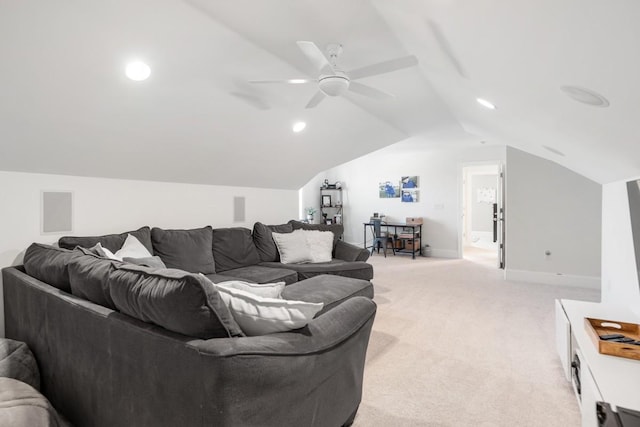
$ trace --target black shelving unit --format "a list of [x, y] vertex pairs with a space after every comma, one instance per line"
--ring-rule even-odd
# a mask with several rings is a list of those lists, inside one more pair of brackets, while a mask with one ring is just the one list
[[321, 217], [320, 221], [325, 224], [344, 223], [344, 209], [342, 193], [342, 188], [332, 188], [320, 187], [320, 209]]

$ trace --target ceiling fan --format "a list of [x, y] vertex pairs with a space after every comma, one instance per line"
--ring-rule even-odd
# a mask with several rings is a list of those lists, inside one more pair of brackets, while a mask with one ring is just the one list
[[322, 52], [315, 43], [308, 41], [298, 41], [297, 45], [311, 62], [319, 71], [321, 75], [316, 79], [257, 80], [250, 81], [250, 83], [277, 83], [294, 84], [317, 83], [319, 89], [307, 104], [305, 108], [313, 108], [328, 96], [338, 96], [343, 94], [348, 90], [369, 97], [377, 99], [387, 99], [394, 96], [367, 85], [353, 81], [362, 78], [386, 73], [414, 66], [418, 64], [417, 56], [411, 55], [385, 61], [346, 72], [341, 70], [336, 63], [337, 59], [342, 52], [342, 44], [330, 44], [327, 48], [328, 59]]

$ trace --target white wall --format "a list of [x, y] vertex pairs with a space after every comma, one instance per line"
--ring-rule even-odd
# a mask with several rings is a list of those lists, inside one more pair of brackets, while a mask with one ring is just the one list
[[636, 177], [626, 180], [603, 185], [602, 200], [602, 302], [627, 306], [640, 315], [640, 292], [633, 239], [632, 233], [626, 182], [640, 177]]
[[[304, 194], [311, 194], [326, 177], [331, 182], [340, 181], [343, 185], [343, 193], [345, 240], [361, 246], [364, 240], [363, 223], [368, 221], [373, 212], [386, 214], [388, 222], [404, 222], [406, 217], [423, 217], [425, 221], [423, 228], [423, 243], [431, 245], [433, 256], [452, 257], [458, 256], [458, 231], [461, 226], [459, 218], [459, 209], [461, 186], [461, 164], [488, 161], [505, 162], [505, 146], [489, 146], [446, 148], [421, 147], [415, 144], [398, 143], [336, 167], [329, 170], [305, 186], [303, 190]], [[419, 203], [403, 203], [398, 199], [380, 199], [378, 193], [378, 183], [388, 181], [398, 182], [401, 176], [419, 175]], [[368, 240], [372, 239], [369, 232]]]
[[[600, 288], [600, 274], [602, 186], [555, 163], [513, 148], [507, 147], [506, 181], [506, 274], [509, 279], [593, 287]], [[545, 256], [546, 249], [552, 252], [550, 256]]]
[[[128, 231], [146, 225], [167, 228], [193, 228], [208, 225], [215, 227], [243, 226], [251, 229], [255, 221], [277, 224], [298, 217], [298, 192], [294, 190], [278, 190], [124, 180], [7, 172], [0, 171], [0, 199], [2, 203], [0, 222], [0, 267], [21, 264], [24, 250], [34, 241], [48, 243], [56, 242], [60, 235], [40, 235], [40, 204], [41, 190], [73, 191], [74, 203], [74, 235], [95, 235]], [[234, 196], [244, 196], [246, 200], [246, 221], [242, 223], [233, 223], [233, 200]], [[4, 314], [0, 291], [0, 334], [4, 335]]]

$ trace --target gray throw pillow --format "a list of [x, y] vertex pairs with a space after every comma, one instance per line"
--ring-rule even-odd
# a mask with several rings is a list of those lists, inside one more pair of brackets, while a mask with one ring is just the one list
[[159, 256], [151, 256], [153, 257], [134, 258], [128, 257], [124, 257], [123, 260], [125, 262], [137, 265], [144, 266], [151, 268], [155, 268], [162, 269], [166, 268], [166, 266], [163, 262]]
[[90, 248], [94, 246], [99, 242], [105, 248], [114, 253], [118, 251], [121, 248], [129, 234], [138, 239], [147, 249], [153, 255], [153, 246], [151, 240], [151, 234], [150, 229], [147, 225], [137, 230], [122, 233], [99, 236], [88, 236], [84, 237], [70, 236], [64, 236], [59, 239], [58, 243], [61, 248], [71, 249], [71, 250], [78, 246], [85, 248]]
[[39, 243], [33, 243], [26, 251], [24, 257], [24, 266], [27, 274], [39, 280], [64, 291], [71, 292], [71, 289], [69, 280], [68, 263], [79, 254], [73, 251]]
[[261, 260], [251, 235], [251, 230], [240, 227], [234, 228], [223, 228], [213, 229], [213, 254], [215, 261], [215, 266], [216, 272], [221, 272], [237, 268], [258, 264]]
[[289, 233], [293, 232], [293, 227], [291, 224], [273, 225], [266, 225], [257, 221], [254, 225], [252, 237], [260, 258], [264, 262], [279, 262], [280, 258], [278, 250], [272, 236], [272, 232], [281, 233]]
[[154, 227], [151, 232], [154, 254], [160, 256], [166, 267], [183, 270], [194, 273], [212, 274], [216, 272], [213, 254], [213, 240], [212, 227], [207, 226], [199, 229], [183, 230], [166, 230]]
[[132, 317], [161, 326], [168, 330], [203, 339], [226, 337], [243, 336], [242, 331], [233, 318], [218, 292], [203, 276], [173, 269], [155, 270], [130, 264], [122, 264], [110, 276], [110, 288], [111, 296], [118, 310]]

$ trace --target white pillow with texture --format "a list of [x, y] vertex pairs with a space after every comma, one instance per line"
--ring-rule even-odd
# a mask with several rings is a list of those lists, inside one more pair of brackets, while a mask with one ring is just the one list
[[323, 307], [324, 303], [313, 303], [273, 298], [261, 297], [246, 291], [224, 286], [214, 285], [218, 291], [222, 299], [243, 331], [248, 336], [256, 336], [286, 331], [303, 327], [308, 324]]
[[105, 256], [111, 259], [122, 261], [124, 257], [131, 258], [148, 258], [153, 256], [143, 244], [136, 238], [129, 233], [122, 247], [115, 254], [108, 250], [107, 248], [101, 247], [102, 250], [105, 254]]
[[[215, 287], [222, 287], [242, 290], [264, 298], [281, 298], [281, 294], [285, 287], [285, 282], [281, 282], [261, 284], [252, 283], [238, 280], [233, 280], [231, 281], [227, 281], [215, 283]], [[206, 276], [199, 272], [199, 274], [206, 278]]]
[[331, 258], [333, 246], [333, 233], [329, 231], [309, 230], [303, 230], [299, 229], [289, 233], [272, 233], [273, 238], [280, 255], [281, 263], [286, 264], [330, 262]]

